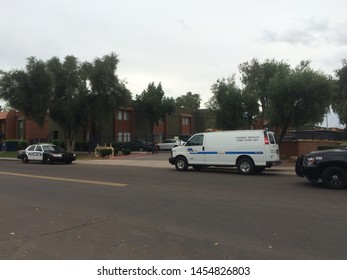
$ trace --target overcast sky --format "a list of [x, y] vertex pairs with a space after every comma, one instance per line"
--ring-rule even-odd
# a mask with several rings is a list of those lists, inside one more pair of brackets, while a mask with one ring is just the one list
[[176, 97], [185, 94], [189, 91], [200, 94], [204, 104], [212, 95], [210, 89], [217, 79], [226, 78], [235, 74], [239, 80], [238, 65], [257, 57], [262, 63], [266, 58], [286, 61], [295, 67], [301, 60], [311, 60], [313, 68], [334, 76], [333, 70], [342, 67], [341, 58], [347, 58], [347, 0], [184, 0], [36, 0], [0, 0], [0, 69], [5, 70], [24, 68], [26, 64], [26, 58], [32, 56], [45, 60], [57, 55], [62, 59], [67, 55], [74, 55], [82, 61], [91, 61], [96, 57], [101, 57], [112, 52], [118, 53], [120, 61], [117, 72], [119, 78], [125, 80], [134, 97], [145, 89], [150, 82], [161, 83], [167, 96]]

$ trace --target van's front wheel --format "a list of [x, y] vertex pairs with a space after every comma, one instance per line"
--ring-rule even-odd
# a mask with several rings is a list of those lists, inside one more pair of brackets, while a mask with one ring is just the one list
[[252, 160], [248, 158], [242, 158], [238, 161], [237, 166], [239, 173], [246, 175], [252, 174], [254, 171], [254, 164]]
[[188, 165], [187, 160], [183, 157], [181, 156], [177, 158], [175, 162], [175, 166], [178, 171], [186, 171], [188, 167]]

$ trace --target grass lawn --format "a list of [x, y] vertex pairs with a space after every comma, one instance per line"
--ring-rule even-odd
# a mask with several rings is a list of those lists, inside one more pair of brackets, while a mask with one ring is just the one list
[[17, 156], [17, 151], [11, 152], [13, 151], [9, 152], [1, 152], [0, 150], [0, 158], [16, 158]]

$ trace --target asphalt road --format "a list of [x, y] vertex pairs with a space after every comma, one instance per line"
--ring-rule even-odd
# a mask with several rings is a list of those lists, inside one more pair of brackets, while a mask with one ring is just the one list
[[192, 171], [178, 172], [171, 166], [164, 168], [150, 168], [133, 166], [80, 164], [64, 165], [23, 164], [18, 161], [0, 161], [0, 259], [200, 259], [347, 259], [347, 190], [331, 190], [319, 185], [315, 186], [296, 176], [278, 172], [272, 172], [251, 176], [243, 176], [230, 169], [216, 169], [200, 172]]

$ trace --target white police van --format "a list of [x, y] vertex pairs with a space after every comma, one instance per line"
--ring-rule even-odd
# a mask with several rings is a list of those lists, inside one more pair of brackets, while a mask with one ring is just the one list
[[231, 167], [236, 166], [241, 174], [261, 173], [266, 168], [280, 163], [279, 152], [279, 148], [273, 132], [265, 130], [244, 130], [224, 131], [200, 133], [194, 135], [189, 139], [185, 145], [173, 148], [169, 160], [170, 163], [175, 166], [177, 170], [182, 171], [187, 170], [191, 165], [196, 171], [209, 166]]

